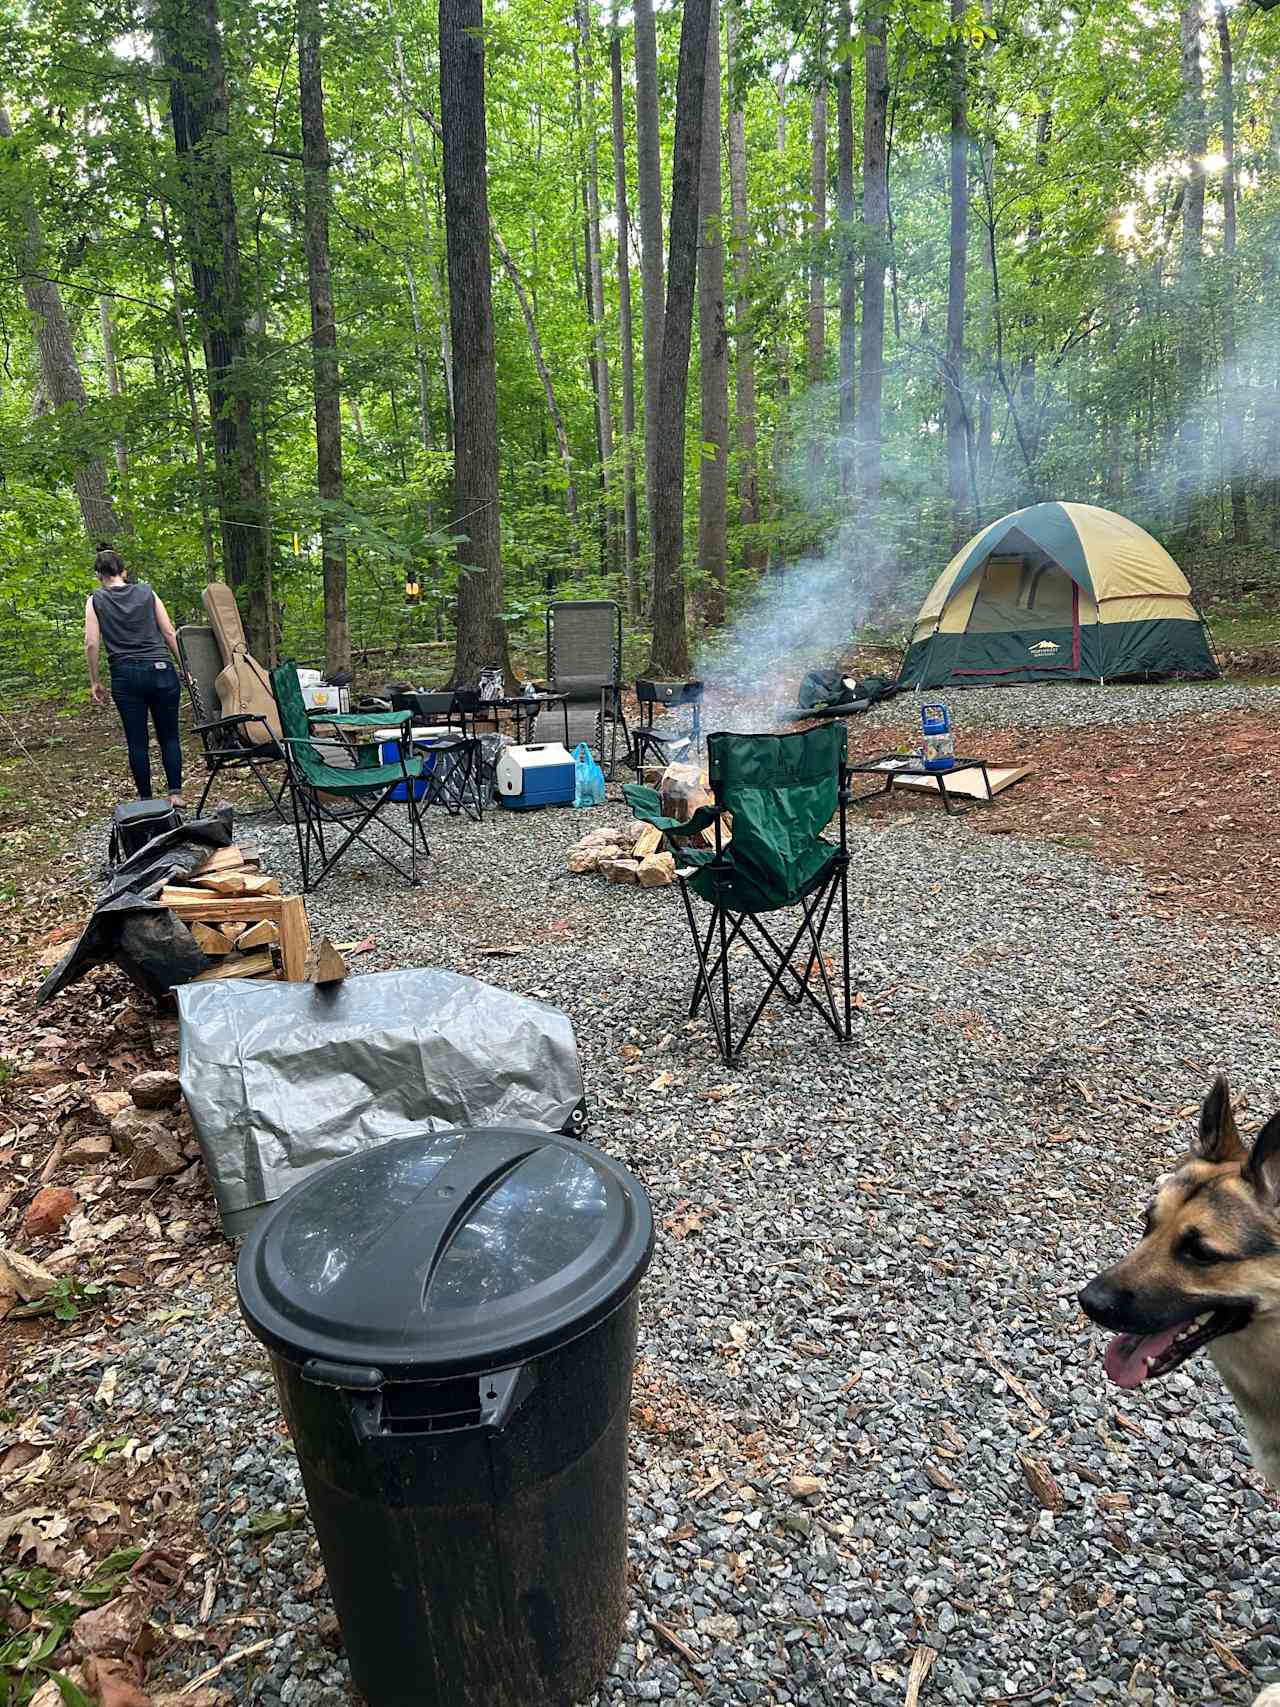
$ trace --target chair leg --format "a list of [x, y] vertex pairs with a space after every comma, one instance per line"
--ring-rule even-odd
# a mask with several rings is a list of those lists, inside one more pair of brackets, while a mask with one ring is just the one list
[[205, 785], [196, 809], [196, 818], [201, 817], [214, 781], [221, 767], [215, 764], [211, 764]]

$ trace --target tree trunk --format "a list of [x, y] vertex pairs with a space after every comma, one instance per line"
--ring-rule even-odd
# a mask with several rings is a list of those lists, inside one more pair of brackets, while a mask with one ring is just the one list
[[[739, 520], [744, 529], [754, 529], [760, 520], [757, 438], [755, 358], [750, 298], [750, 246], [744, 108], [734, 77], [738, 29], [737, 0], [732, 0], [727, 13], [727, 43], [731, 101], [728, 123], [729, 172], [733, 234], [735, 375], [737, 436], [739, 457]], [[760, 564], [758, 547], [749, 542], [745, 555], [748, 563]]]
[[869, 16], [864, 23], [865, 66], [863, 223], [866, 231], [863, 285], [859, 412], [859, 486], [862, 500], [866, 550], [875, 555], [879, 553], [878, 522], [882, 459], [882, 408], [885, 290], [887, 251], [887, 116], [889, 89], [886, 16], [882, 12]]
[[[36, 206], [29, 205], [19, 210], [26, 236], [17, 244], [17, 270], [26, 306], [33, 319], [43, 394], [48, 408], [57, 409], [69, 405], [81, 411], [88, 401], [68, 320], [57, 285], [42, 275], [44, 263], [43, 234]], [[121, 530], [108, 487], [106, 470], [102, 457], [91, 456], [75, 469], [73, 478], [85, 531], [94, 540], [113, 541]], [[14, 134], [7, 110], [0, 106], [0, 138], [11, 139]]]
[[499, 532], [497, 397], [491, 286], [482, 0], [439, 0], [441, 115], [451, 334], [455, 389], [455, 461], [453, 533], [462, 537], [455, 550], [461, 570], [458, 587], [454, 684], [474, 683], [484, 666], [501, 666], [509, 687], [514, 687], [503, 615], [503, 579]]
[[[104, 366], [109, 396], [113, 399], [119, 399], [123, 394], [115, 350], [115, 332], [109, 297], [103, 293], [99, 298], [99, 317], [104, 359]], [[128, 473], [128, 459], [127, 450], [123, 440], [117, 437], [113, 440], [114, 456], [118, 473], [124, 478]]]
[[635, 468], [635, 391], [626, 159], [626, 138], [621, 37], [615, 1], [610, 43], [612, 133], [618, 265], [619, 319], [622, 376], [624, 552], [629, 614], [635, 620], [641, 613], [638, 567], [639, 539]]
[[704, 118], [705, 73], [711, 0], [684, 0], [677, 84], [666, 311], [664, 319], [657, 422], [652, 653], [649, 668], [657, 674], [677, 678], [687, 675], [689, 664], [683, 555], [683, 517], [685, 417], [697, 258], [700, 163]]
[[838, 247], [840, 280], [839, 335], [839, 482], [841, 494], [848, 495], [854, 486], [854, 446], [856, 429], [855, 378], [857, 295], [857, 252], [854, 236], [854, 139], [851, 46], [851, 0], [840, 0], [838, 15], [839, 63], [837, 73], [837, 189], [840, 234]]
[[1203, 477], [1203, 428], [1201, 410], [1201, 391], [1203, 375], [1201, 295], [1205, 186], [1204, 159], [1208, 143], [1201, 58], [1202, 0], [1185, 0], [1181, 23], [1181, 68], [1182, 90], [1181, 135], [1188, 173], [1184, 196], [1181, 259], [1182, 336], [1181, 345], [1182, 417], [1179, 464], [1178, 523], [1184, 544], [1195, 544], [1200, 538], [1200, 500]]
[[817, 385], [822, 378], [825, 359], [826, 307], [826, 285], [824, 251], [826, 236], [827, 170], [827, 85], [824, 78], [816, 90], [813, 103], [812, 128], [809, 289], [807, 351], [807, 375], [810, 385]]
[[321, 532], [326, 668], [330, 673], [350, 670], [351, 656], [347, 601], [347, 554], [343, 524], [334, 511], [344, 500], [340, 383], [329, 245], [329, 156], [325, 123], [319, 0], [298, 0], [298, 70], [304, 181], [304, 225], [312, 335], [314, 406], [316, 433], [317, 488], [321, 502]]
[[655, 550], [656, 451], [662, 344], [664, 332], [664, 298], [660, 134], [658, 106], [656, 36], [652, 0], [635, 0], [636, 114], [638, 192], [641, 241], [642, 329], [644, 396], [646, 496], [650, 550]]
[[520, 274], [497, 228], [491, 227], [492, 240], [514, 289], [525, 323], [531, 350], [555, 432], [566, 479], [566, 508], [573, 532], [575, 557], [579, 554], [579, 522], [573, 457], [563, 418], [555, 393], [552, 378], [544, 357], [533, 308]]
[[397, 34], [394, 40], [395, 61], [401, 105], [405, 118], [410, 154], [423, 228], [424, 248], [428, 266], [428, 277], [437, 314], [442, 369], [445, 383], [446, 437], [451, 446], [453, 442], [453, 362], [449, 328], [449, 317], [444, 299], [444, 291], [433, 244], [431, 212], [426, 180], [409, 91], [402, 38]]
[[704, 95], [704, 125], [701, 146], [699, 204], [700, 242], [698, 261], [701, 439], [699, 506], [699, 563], [707, 582], [705, 613], [708, 623], [719, 624], [724, 620], [727, 540], [728, 352], [726, 335], [721, 151], [721, 92], [718, 0], [712, 0], [707, 38]]
[[606, 333], [601, 235], [596, 101], [591, 20], [587, 0], [575, 0], [582, 65], [586, 138], [586, 231], [588, 298], [593, 334], [598, 436], [606, 539], [606, 573], [621, 580], [623, 575], [622, 526], [613, 493], [614, 473], [613, 467], [614, 441], [611, 384]]
[[[969, 437], [963, 387], [968, 225], [968, 137], [966, 49], [959, 36], [950, 43], [949, 83], [950, 87], [950, 220], [948, 294], [944, 372], [944, 409], [948, 487], [955, 537], [966, 537], [972, 508], [969, 484]], [[962, 26], [967, 12], [967, 0], [951, 0], [952, 26]]]
[[1235, 114], [1233, 53], [1228, 16], [1222, 0], [1215, 0], [1214, 9], [1220, 52], [1220, 96], [1224, 162], [1223, 175], [1223, 248], [1224, 276], [1222, 309], [1223, 387], [1226, 394], [1224, 433], [1234, 543], [1249, 544], [1250, 536], [1235, 324], [1236, 262]]
[[185, 235], [204, 350], [215, 458], [224, 573], [242, 605], [249, 647], [262, 661], [271, 662], [275, 653], [268, 509], [263, 498], [252, 391], [245, 372], [245, 321], [238, 222], [227, 146], [230, 116], [216, 0], [161, 0], [154, 15], [158, 47], [170, 81], [170, 115], [183, 191]]
[[[414, 339], [415, 367], [418, 385], [420, 436], [425, 456], [429, 457], [432, 447], [432, 435], [429, 404], [430, 400], [428, 369], [426, 360], [416, 278], [414, 273], [410, 256], [406, 250], [404, 261]], [[363, 450], [365, 439], [362, 420], [356, 398], [349, 399], [358, 445]]]

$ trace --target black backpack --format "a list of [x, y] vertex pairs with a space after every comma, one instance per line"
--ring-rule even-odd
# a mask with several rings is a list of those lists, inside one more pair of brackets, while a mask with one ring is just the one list
[[125, 861], [157, 836], [181, 827], [183, 820], [178, 809], [165, 800], [134, 800], [116, 805], [112, 815], [108, 860], [113, 867]]

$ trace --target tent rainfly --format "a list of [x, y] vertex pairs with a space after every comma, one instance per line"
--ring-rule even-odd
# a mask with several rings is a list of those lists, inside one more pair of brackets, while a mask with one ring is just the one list
[[921, 688], [1059, 680], [1095, 680], [1173, 677], [1207, 678], [1219, 675], [1209, 638], [1186, 579], [1168, 552], [1139, 526], [1120, 515], [1086, 504], [1045, 502], [1015, 512], [981, 530], [949, 563], [920, 607], [900, 674], [903, 685]]

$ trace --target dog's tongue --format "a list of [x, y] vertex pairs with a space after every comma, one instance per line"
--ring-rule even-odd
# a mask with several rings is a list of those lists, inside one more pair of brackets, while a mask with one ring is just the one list
[[1111, 1340], [1104, 1355], [1104, 1370], [1110, 1381], [1123, 1388], [1133, 1388], [1142, 1384], [1147, 1377], [1150, 1364], [1169, 1348], [1183, 1324], [1177, 1324], [1169, 1329], [1147, 1336], [1119, 1335]]

